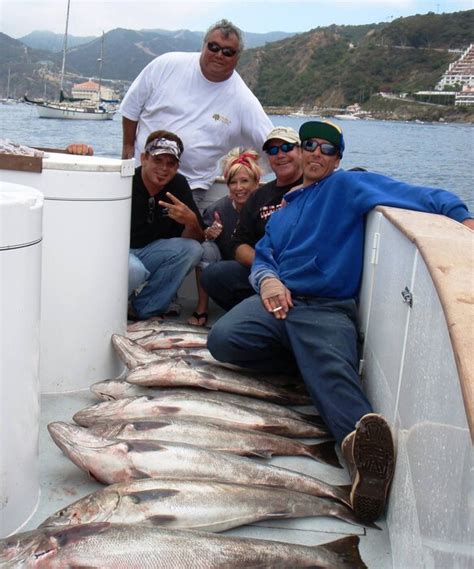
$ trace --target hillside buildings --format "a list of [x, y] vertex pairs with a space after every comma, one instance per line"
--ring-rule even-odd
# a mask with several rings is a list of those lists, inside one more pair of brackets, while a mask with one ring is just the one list
[[[86, 99], [95, 102], [99, 102], [99, 98], [103, 100], [114, 100], [118, 98], [116, 93], [108, 87], [99, 84], [89, 79], [88, 81], [74, 85], [71, 91], [72, 97], [79, 99]], [[99, 89], [100, 90], [100, 98], [99, 96]]]

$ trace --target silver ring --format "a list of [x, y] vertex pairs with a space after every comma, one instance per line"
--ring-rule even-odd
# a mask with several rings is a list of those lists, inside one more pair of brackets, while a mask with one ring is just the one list
[[272, 314], [273, 313], [277, 312], [283, 309], [280, 305], [279, 307], [277, 307], [271, 310]]

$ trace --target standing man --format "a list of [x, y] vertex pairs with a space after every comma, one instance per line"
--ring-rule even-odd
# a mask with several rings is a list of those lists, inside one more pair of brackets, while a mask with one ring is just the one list
[[378, 204], [446, 215], [474, 229], [474, 222], [462, 200], [443, 190], [410, 185], [375, 173], [337, 170], [344, 151], [344, 138], [340, 128], [328, 122], [310, 121], [300, 127], [304, 178], [303, 187], [287, 194], [285, 207], [273, 214], [267, 225], [264, 238], [258, 242], [250, 279], [257, 294], [243, 301], [220, 319], [212, 328], [208, 338], [208, 348], [216, 359], [257, 370], [283, 373], [296, 364], [314, 403], [332, 434], [341, 445], [352, 479], [351, 502], [355, 513], [362, 522], [369, 522], [378, 518], [384, 511], [395, 464], [394, 446], [390, 427], [381, 415], [373, 413], [371, 405], [362, 390], [358, 370], [358, 333], [356, 303], [360, 285], [363, 264], [365, 215]]
[[270, 166], [277, 177], [261, 187], [247, 200], [240, 213], [239, 220], [232, 239], [235, 260], [220, 261], [205, 268], [201, 276], [201, 285], [210, 297], [221, 307], [228, 310], [246, 298], [253, 295], [254, 291], [248, 279], [255, 254], [255, 244], [264, 235], [266, 223], [272, 214], [280, 208], [283, 195], [295, 186], [302, 183], [301, 149], [298, 133], [290, 127], [280, 126], [270, 130], [263, 145], [263, 149], [267, 154]]
[[134, 295], [129, 305], [129, 317], [133, 319], [146, 319], [152, 316], [165, 314], [184, 278], [200, 261], [203, 251], [200, 243], [203, 239], [202, 220], [185, 177], [178, 173], [179, 162], [183, 149], [183, 144], [179, 137], [173, 133], [159, 129], [148, 136], [141, 158], [141, 166], [137, 168], [133, 179], [129, 268], [129, 296]]
[[236, 146], [260, 148], [272, 125], [259, 102], [243, 81], [235, 69], [243, 49], [243, 42], [240, 30], [227, 20], [221, 20], [211, 27], [205, 36], [201, 53], [169, 52], [158, 57], [145, 67], [130, 87], [120, 107], [123, 118], [123, 158], [139, 157], [147, 136], [157, 128], [164, 128], [178, 134], [183, 141], [186, 152], [180, 164], [180, 172], [187, 178], [197, 204], [201, 205], [207, 191], [216, 177], [220, 158]]

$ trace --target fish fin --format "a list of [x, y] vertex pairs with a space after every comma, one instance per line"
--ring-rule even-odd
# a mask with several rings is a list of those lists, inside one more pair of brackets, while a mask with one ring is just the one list
[[148, 421], [141, 421], [131, 422], [130, 425], [133, 425], [133, 429], [136, 431], [143, 431], [147, 430], [151, 428], [157, 429], [162, 428], [168, 426], [169, 423], [165, 421], [157, 421], [152, 420]]
[[321, 498], [328, 506], [327, 515], [335, 517], [354, 525], [369, 527], [373, 529], [381, 530], [381, 528], [374, 523], [370, 522], [363, 522], [358, 519], [354, 513], [353, 509], [345, 505], [334, 501], [328, 498]]
[[337, 563], [333, 565], [339, 569], [367, 569], [367, 565], [363, 562], [358, 548], [359, 540], [359, 536], [351, 535], [320, 546], [314, 546], [336, 555], [337, 557]]
[[151, 524], [157, 526], [165, 526], [170, 524], [176, 521], [178, 517], [171, 515], [158, 515], [154, 516], [148, 517], [146, 521]]
[[154, 501], [163, 498], [174, 496], [180, 494], [180, 490], [174, 490], [163, 488], [164, 489], [157, 490], [139, 491], [127, 493], [127, 497], [129, 497], [133, 503], [138, 504], [149, 501]]
[[167, 447], [155, 441], [126, 440], [128, 441], [123, 441], [127, 447], [129, 452], [141, 452], [158, 451], [163, 450]]
[[165, 406], [157, 405], [153, 408], [157, 410], [159, 414], [166, 415], [177, 414], [181, 409], [180, 407], [174, 406]]
[[273, 454], [272, 452], [266, 451], [262, 451], [252, 450], [250, 451], [245, 451], [245, 456], [257, 457], [261, 458], [268, 459], [272, 458]]
[[320, 415], [316, 414], [307, 414], [301, 411], [300, 415], [302, 420], [309, 422], [314, 425], [317, 426], [321, 427], [323, 429], [327, 429], [327, 427]]
[[335, 442], [330, 441], [313, 444], [309, 444], [305, 446], [308, 451], [308, 455], [314, 459], [325, 463], [338, 468], [342, 468], [335, 449]]
[[281, 427], [273, 425], [257, 425], [257, 430], [270, 433], [277, 434], [281, 434]]
[[217, 377], [213, 374], [207, 371], [203, 371], [199, 370], [199, 375], [204, 378], [206, 379], [210, 379], [215, 380], [216, 378]]
[[352, 485], [338, 485], [333, 487], [334, 493], [334, 497], [347, 506], [351, 507], [350, 493], [352, 489]]

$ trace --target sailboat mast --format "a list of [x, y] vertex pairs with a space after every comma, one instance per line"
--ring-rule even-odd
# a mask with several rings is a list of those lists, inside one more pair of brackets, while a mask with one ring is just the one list
[[67, 47], [68, 29], [69, 18], [70, 4], [70, 0], [68, 0], [67, 3], [66, 25], [65, 27], [64, 42], [63, 51], [62, 66], [60, 82], [60, 98], [63, 90], [64, 77], [65, 73], [65, 67]]
[[101, 99], [101, 91], [102, 75], [102, 71], [104, 52], [104, 31], [102, 32], [101, 45], [101, 50], [99, 62], [99, 80], [98, 101], [100, 105]]

